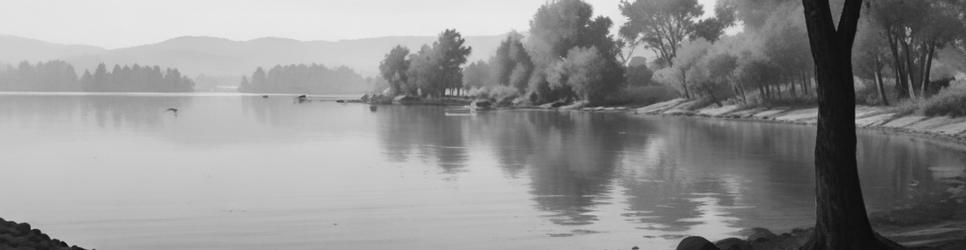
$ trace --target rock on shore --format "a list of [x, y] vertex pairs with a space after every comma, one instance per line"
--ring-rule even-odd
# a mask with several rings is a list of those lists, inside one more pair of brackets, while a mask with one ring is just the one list
[[84, 249], [76, 246], [68, 246], [68, 244], [58, 239], [54, 239], [43, 233], [38, 229], [33, 229], [28, 223], [17, 223], [0, 218], [0, 249], [7, 250], [33, 250], [38, 249], [61, 250], [82, 250]]

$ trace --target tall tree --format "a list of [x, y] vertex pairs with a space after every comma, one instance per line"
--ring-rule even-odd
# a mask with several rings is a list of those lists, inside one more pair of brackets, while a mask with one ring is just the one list
[[491, 78], [492, 69], [490, 64], [486, 62], [481, 60], [470, 64], [464, 69], [463, 78], [463, 86], [466, 88], [478, 88], [489, 85], [495, 85], [495, 82]]
[[382, 78], [388, 81], [390, 85], [390, 90], [392, 95], [395, 95], [403, 93], [404, 86], [408, 81], [406, 73], [410, 66], [410, 62], [408, 58], [410, 53], [409, 49], [400, 45], [395, 47], [385, 56], [384, 60], [380, 63], [379, 67]]
[[[670, 63], [677, 55], [678, 50], [682, 43], [695, 33], [698, 20], [704, 13], [702, 6], [697, 0], [635, 0], [631, 2], [623, 0], [620, 5], [621, 13], [629, 20], [620, 28], [620, 34], [628, 46], [636, 46], [641, 43], [656, 53], [660, 60]], [[702, 35], [715, 34], [720, 32], [711, 29], [726, 25], [723, 23], [708, 22], [702, 25], [702, 29], [710, 29], [702, 31]]]
[[874, 233], [869, 222], [859, 180], [856, 156], [855, 100], [852, 66], [852, 49], [862, 6], [862, 0], [846, 0], [837, 27], [834, 21], [828, 0], [803, 0], [804, 10], [811, 49], [817, 75], [819, 111], [815, 153], [816, 189], [817, 215], [815, 228], [811, 239], [803, 249], [839, 250], [862, 249], [890, 249], [898, 247], [894, 243], [890, 243]]
[[557, 84], [552, 87], [547, 78], [549, 73], [555, 70], [552, 66], [559, 65], [560, 61], [568, 57], [570, 51], [575, 48], [589, 49], [594, 47], [602, 58], [612, 65], [605, 68], [611, 71], [604, 73], [605, 80], [599, 81], [609, 83], [613, 82], [622, 83], [624, 72], [617, 57], [620, 52], [620, 47], [618, 43], [610, 33], [610, 27], [614, 24], [609, 18], [600, 16], [594, 18], [593, 7], [582, 0], [554, 0], [540, 7], [531, 22], [528, 44], [531, 56], [535, 65], [535, 71], [531, 76], [529, 86], [530, 98], [532, 102], [549, 102], [569, 98], [575, 95], [567, 84]]
[[522, 42], [523, 36], [515, 32], [508, 35], [498, 48], [495, 55], [491, 58], [490, 62], [493, 72], [493, 81], [500, 85], [514, 87], [521, 93], [525, 93], [530, 76], [534, 70], [534, 65], [532, 60], [525, 48]]
[[439, 84], [442, 88], [443, 93], [438, 93], [438, 95], [443, 95], [447, 89], [459, 91], [462, 89], [463, 71], [462, 66], [467, 63], [467, 57], [472, 53], [472, 48], [466, 45], [466, 41], [460, 33], [453, 29], [447, 29], [440, 34], [438, 40], [433, 44], [434, 53], [439, 57], [438, 61], [439, 65]]
[[[410, 56], [410, 64], [406, 75], [409, 88], [416, 87], [422, 96], [437, 97], [443, 97], [449, 89], [458, 91], [462, 89], [463, 73], [462, 65], [467, 62], [467, 58], [473, 49], [465, 45], [465, 39], [455, 30], [446, 30], [439, 35], [438, 40], [431, 46], [425, 45], [416, 53]], [[417, 91], [410, 88], [410, 92]]]

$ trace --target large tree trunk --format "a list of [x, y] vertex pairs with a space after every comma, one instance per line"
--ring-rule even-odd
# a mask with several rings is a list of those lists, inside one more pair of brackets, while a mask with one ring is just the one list
[[842, 250], [891, 249], [893, 245], [880, 240], [873, 231], [868, 219], [859, 181], [856, 156], [855, 101], [851, 54], [857, 24], [863, 0], [846, 0], [837, 30], [832, 18], [828, 0], [803, 0], [804, 9], [818, 85], [819, 116], [815, 152], [817, 219], [815, 229], [811, 241], [802, 249]]

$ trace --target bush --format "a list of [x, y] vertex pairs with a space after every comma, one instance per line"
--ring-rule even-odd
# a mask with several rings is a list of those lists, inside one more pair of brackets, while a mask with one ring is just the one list
[[923, 113], [927, 116], [954, 116], [952, 117], [966, 116], [966, 89], [958, 88], [949, 88], [944, 90], [935, 96], [925, 101], [922, 106]]
[[916, 113], [919, 109], [918, 103], [913, 100], [904, 99], [890, 109], [890, 111], [896, 113], [897, 116], [903, 116], [910, 115]]
[[497, 104], [504, 105], [508, 105], [512, 103], [519, 95], [519, 94], [516, 88], [505, 86], [488, 86], [469, 90], [469, 95], [475, 97], [479, 98], [483, 98], [495, 100]]
[[648, 86], [628, 86], [623, 88], [615, 95], [606, 99], [605, 105], [648, 105], [673, 99], [679, 96], [678, 92], [673, 88], [661, 85], [652, 85]]
[[881, 100], [879, 95], [878, 90], [874, 85], [870, 84], [865, 84], [856, 86], [855, 93], [855, 98], [856, 104], [861, 105], [882, 105]]

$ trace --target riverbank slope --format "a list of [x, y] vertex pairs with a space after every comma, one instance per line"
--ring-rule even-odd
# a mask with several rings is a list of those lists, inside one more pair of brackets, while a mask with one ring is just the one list
[[[856, 106], [856, 127], [867, 129], [877, 129], [915, 134], [933, 137], [966, 145], [966, 117], [948, 117], [944, 116], [932, 117], [914, 114], [902, 114], [887, 107]], [[765, 108], [744, 108], [738, 105], [712, 106], [701, 108], [692, 108], [698, 101], [682, 99], [676, 99], [635, 109], [638, 114], [656, 115], [693, 116], [727, 119], [733, 119], [778, 122], [808, 125], [814, 125], [817, 121], [818, 109], [814, 107], [808, 108], [777, 107]]]

